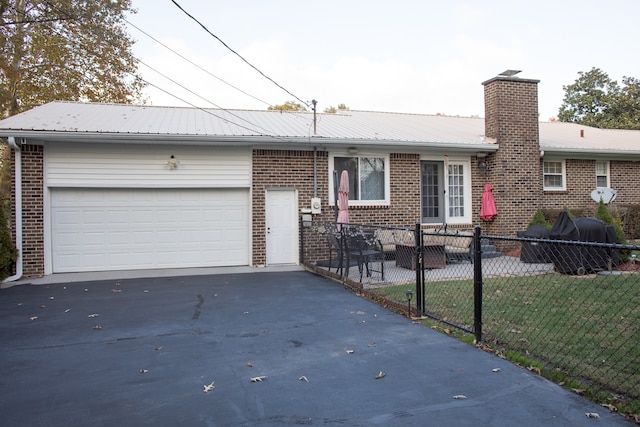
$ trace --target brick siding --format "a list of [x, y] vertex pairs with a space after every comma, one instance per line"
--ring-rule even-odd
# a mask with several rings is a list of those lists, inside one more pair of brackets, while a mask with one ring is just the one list
[[493, 185], [493, 191], [498, 215], [493, 222], [483, 223], [483, 232], [501, 235], [515, 235], [518, 230], [526, 229], [527, 224], [541, 203], [542, 193], [538, 117], [538, 107], [537, 80], [498, 77], [483, 83], [485, 90], [485, 132], [487, 137], [495, 139], [500, 149], [486, 158], [488, 169], [485, 180]]
[[[23, 277], [27, 278], [34, 277], [40, 277], [44, 275], [44, 191], [43, 168], [43, 147], [38, 145], [22, 145], [22, 195], [23, 247], [22, 251], [23, 263]], [[12, 149], [12, 162], [11, 166], [12, 176], [11, 204], [12, 208], [11, 217], [12, 224], [15, 224], [15, 180], [14, 165], [15, 153]], [[13, 230], [13, 237], [15, 242], [15, 230]]]

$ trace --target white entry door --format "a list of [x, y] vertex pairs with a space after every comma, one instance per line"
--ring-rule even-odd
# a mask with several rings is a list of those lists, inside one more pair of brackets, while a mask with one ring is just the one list
[[276, 189], [267, 191], [266, 198], [266, 257], [267, 265], [286, 264], [297, 264], [299, 259], [298, 246], [298, 216], [297, 191], [288, 189], [282, 190]]

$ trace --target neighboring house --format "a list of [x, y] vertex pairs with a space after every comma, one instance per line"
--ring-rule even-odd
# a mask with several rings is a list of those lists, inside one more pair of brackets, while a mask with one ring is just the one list
[[[464, 229], [479, 224], [490, 234], [513, 235], [526, 225], [538, 207], [579, 207], [594, 203], [589, 195], [598, 185], [619, 189], [617, 203], [640, 203], [640, 131], [611, 131], [564, 123], [538, 123], [537, 81], [500, 76], [485, 82], [485, 119], [353, 111], [317, 115], [295, 112], [221, 110], [54, 102], [0, 121], [0, 136], [8, 142], [14, 161], [13, 176], [18, 178], [12, 197], [14, 232], [22, 255], [15, 276], [36, 277], [52, 273], [163, 268], [294, 264], [299, 262], [299, 227], [301, 210], [311, 208], [311, 198], [319, 198], [322, 206], [315, 220], [334, 220], [334, 171], [349, 170], [351, 222], [404, 226], [446, 224]], [[478, 217], [485, 182], [493, 185], [498, 217], [487, 224]]]

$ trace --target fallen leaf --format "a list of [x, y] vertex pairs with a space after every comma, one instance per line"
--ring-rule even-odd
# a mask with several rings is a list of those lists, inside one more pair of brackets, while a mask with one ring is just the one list
[[600, 405], [608, 409], [612, 412], [617, 412], [618, 410], [618, 408], [611, 404], [602, 404]]
[[208, 385], [204, 385], [204, 393], [206, 393], [214, 389], [215, 389], [214, 382], [213, 380], [212, 383]]
[[444, 332], [449, 335], [453, 332], [450, 329], [446, 328], [444, 328], [443, 331]]
[[123, 292], [119, 289], [112, 289], [111, 292], [114, 293], [118, 293]]
[[244, 315], [248, 315], [249, 313], [249, 311], [247, 311], [243, 312]]
[[30, 321], [31, 319], [32, 321], [38, 319], [38, 317], [36, 316], [32, 316], [34, 317], [30, 317]]
[[519, 334], [523, 332], [518, 328], [514, 328], [509, 331], [509, 332]]
[[386, 373], [384, 371], [380, 371], [375, 377], [375, 379], [380, 379], [386, 376]]
[[165, 346], [160, 346], [154, 349], [154, 350], [158, 351], [163, 349], [164, 347]]
[[146, 373], [147, 373], [150, 371], [146, 369], [140, 369], [140, 370], [139, 372], [143, 374]]
[[99, 314], [91, 314], [86, 317], [90, 318], [94, 318], [99, 316]]
[[40, 308], [43, 309], [41, 308], [46, 308], [46, 305], [43, 304], [38, 307]]
[[17, 303], [18, 306], [23, 306], [23, 303]]
[[587, 412], [589, 413], [585, 413], [586, 417], [589, 418], [600, 418], [599, 414], [597, 413], [593, 413]]
[[463, 395], [457, 395], [453, 396], [453, 399], [467, 399], [467, 396]]
[[538, 374], [539, 375], [541, 375], [541, 369], [537, 367], [531, 366], [530, 365], [527, 369]]
[[254, 366], [251, 361], [247, 361], [246, 364], [246, 366], [251, 367], [253, 367]]
[[347, 352], [345, 353], [350, 354], [352, 354], [356, 351], [352, 349], [349, 349], [345, 351]]
[[367, 346], [370, 347], [377, 347], [377, 343], [375, 342], [371, 343]]
[[254, 377], [250, 378], [250, 381], [253, 382], [261, 382], [267, 378], [267, 376], [257, 376], [259, 377]]
[[584, 395], [586, 391], [586, 389], [580, 389], [572, 388], [571, 390], [577, 394], [580, 395]]
[[71, 309], [67, 309], [63, 312], [67, 313], [71, 311]]
[[298, 378], [300, 379], [299, 380], [306, 382], [310, 382], [309, 381], [306, 376], [302, 376]]
[[92, 328], [95, 330], [101, 330], [102, 328], [102, 326], [100, 325], [96, 325]]
[[149, 290], [145, 290], [142, 292], [146, 293], [149, 293]]
[[495, 368], [491, 370], [493, 371], [491, 372], [495, 373], [499, 372], [501, 369], [499, 368]]
[[52, 296], [48, 299], [53, 300], [54, 300], [54, 297]]

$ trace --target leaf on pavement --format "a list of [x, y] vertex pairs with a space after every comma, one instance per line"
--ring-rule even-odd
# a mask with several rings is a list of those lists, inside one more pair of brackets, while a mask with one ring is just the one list
[[463, 395], [457, 395], [453, 396], [453, 399], [467, 399], [467, 396]]
[[254, 377], [250, 378], [250, 381], [253, 382], [261, 382], [267, 378], [267, 376], [256, 376], [258, 377]]
[[386, 373], [384, 371], [380, 371], [375, 377], [375, 379], [380, 379], [386, 376]]
[[298, 378], [300, 379], [299, 380], [306, 382], [310, 382], [309, 381], [306, 376], [302, 376]]
[[215, 389], [214, 382], [213, 380], [211, 383], [211, 384], [202, 386], [204, 387], [204, 388], [203, 392], [206, 393]]
[[587, 416], [585, 417], [590, 418], [600, 418], [599, 414], [597, 413], [593, 413], [589, 412], [584, 414]]
[[245, 363], [247, 367], [252, 367], [254, 366], [252, 362], [250, 361], [248, 361]]

